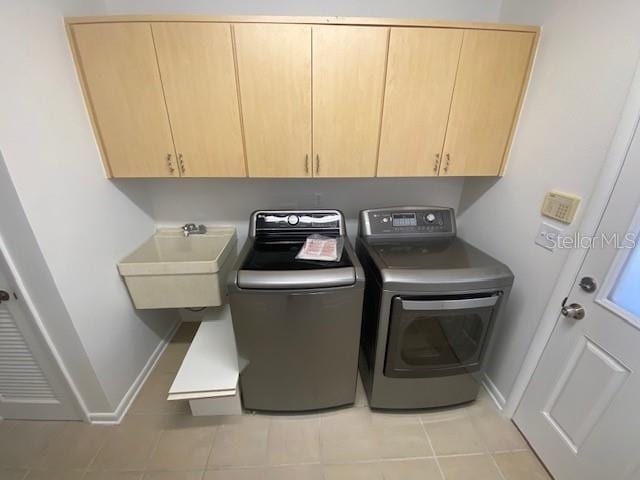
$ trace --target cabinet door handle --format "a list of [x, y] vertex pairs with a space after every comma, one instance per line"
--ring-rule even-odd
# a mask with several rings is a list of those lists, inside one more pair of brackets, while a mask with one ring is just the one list
[[309, 156], [307, 153], [305, 156], [305, 173], [309, 174]]
[[183, 158], [183, 155], [180, 153], [178, 156], [178, 160], [180, 169], [182, 174], [185, 174], [186, 170]]
[[319, 154], [316, 154], [316, 174], [319, 174], [320, 168], [320, 159]]
[[166, 161], [167, 159], [168, 168], [171, 175], [175, 172], [175, 168], [173, 166], [172, 159], [172, 155], [170, 152], [167, 156]]
[[444, 171], [445, 173], [449, 171], [448, 170], [450, 165], [451, 158], [449, 153], [448, 153], [445, 155], [446, 161], [444, 168]]
[[440, 153], [436, 153], [435, 155], [435, 159], [433, 171], [437, 174], [438, 172], [439, 167], [440, 163]]

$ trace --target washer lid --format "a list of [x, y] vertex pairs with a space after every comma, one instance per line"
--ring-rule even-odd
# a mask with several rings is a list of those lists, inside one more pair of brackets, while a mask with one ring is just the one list
[[307, 260], [296, 259], [296, 256], [301, 249], [305, 242], [306, 236], [272, 236], [274, 237], [257, 238], [242, 265], [241, 270], [266, 271], [291, 271], [344, 268], [345, 267], [354, 267], [345, 248], [343, 248], [341, 258], [337, 261], [329, 261]]
[[305, 236], [278, 236], [260, 237], [254, 241], [237, 274], [237, 284], [240, 288], [261, 289], [308, 289], [354, 285], [357, 278], [356, 271], [345, 244], [339, 261], [320, 261], [300, 260], [295, 258], [305, 242]]

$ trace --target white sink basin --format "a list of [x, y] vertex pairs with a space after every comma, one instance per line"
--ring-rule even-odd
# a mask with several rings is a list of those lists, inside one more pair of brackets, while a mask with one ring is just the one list
[[160, 229], [150, 238], [118, 264], [119, 273], [124, 278], [135, 306], [140, 309], [157, 308], [174, 308], [218, 306], [224, 303], [227, 274], [235, 258], [236, 246], [236, 233], [234, 227], [208, 227], [206, 234], [193, 234], [188, 237], [184, 237], [181, 229]]

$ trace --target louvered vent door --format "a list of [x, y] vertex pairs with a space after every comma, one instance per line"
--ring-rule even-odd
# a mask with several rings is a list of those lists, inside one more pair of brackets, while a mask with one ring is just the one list
[[17, 325], [5, 302], [0, 307], [0, 397], [3, 402], [46, 401], [58, 402], [56, 396], [42, 370], [38, 364]]
[[26, 316], [26, 307], [20, 296], [13, 294], [18, 290], [6, 279], [7, 275], [0, 269], [0, 291], [8, 293], [0, 303], [0, 417], [7, 419], [70, 420], [80, 419], [71, 392], [41, 333], [30, 316]]

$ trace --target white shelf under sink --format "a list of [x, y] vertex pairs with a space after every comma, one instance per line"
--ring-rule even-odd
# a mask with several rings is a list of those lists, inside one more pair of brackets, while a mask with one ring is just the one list
[[168, 400], [189, 400], [193, 415], [240, 414], [241, 410], [238, 382], [239, 370], [236, 347], [229, 304], [209, 309], [205, 315], [169, 391]]

